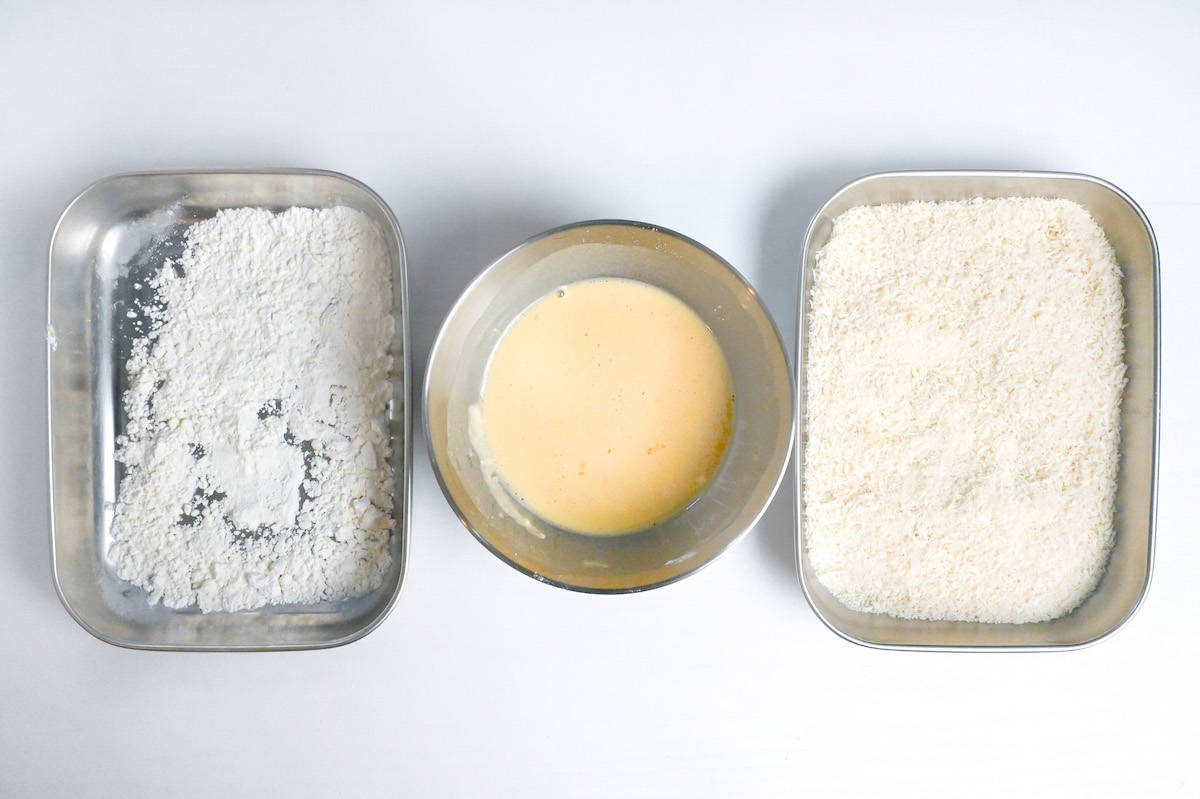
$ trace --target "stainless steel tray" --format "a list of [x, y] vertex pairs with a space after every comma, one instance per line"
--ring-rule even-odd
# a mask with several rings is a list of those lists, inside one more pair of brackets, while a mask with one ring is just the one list
[[[357, 640], [375, 628], [389, 612], [401, 587], [407, 555], [412, 462], [406, 273], [402, 234], [388, 206], [368, 187], [344, 175], [316, 170], [266, 170], [258, 171], [191, 171], [124, 174], [106, 178], [84, 190], [62, 213], [50, 244], [47, 336], [52, 560], [54, 585], [67, 611], [89, 632], [108, 643], [133, 648], [175, 650], [280, 650], [331, 647]], [[279, 210], [292, 206], [323, 207], [345, 205], [364, 212], [379, 225], [392, 261], [396, 333], [392, 344], [396, 362], [390, 427], [396, 488], [396, 530], [391, 540], [392, 567], [380, 589], [354, 600], [310, 606], [269, 606], [256, 611], [202, 614], [196, 609], [174, 610], [147, 602], [146, 592], [116, 578], [106, 560], [116, 483], [113, 440], [123, 424], [120, 392], [129, 338], [114, 321], [132, 295], [131, 281], [119, 277], [172, 254], [186, 225], [212, 216], [221, 208], [252, 206]]]
[[[797, 567], [806, 597], [821, 620], [840, 636], [862, 645], [895, 649], [1001, 650], [1048, 650], [1077, 648], [1094, 643], [1116, 630], [1132, 616], [1145, 594], [1151, 577], [1155, 526], [1159, 391], [1159, 288], [1157, 244], [1148, 219], [1132, 199], [1112, 184], [1091, 176], [1065, 173], [996, 171], [923, 171], [882, 173], [866, 176], [843, 187], [815, 215], [807, 233], [800, 276], [797, 322], [797, 381], [800, 406], [797, 448]], [[1013, 197], [1059, 197], [1073, 200], [1088, 210], [1104, 229], [1124, 271], [1127, 383], [1121, 409], [1121, 449], [1115, 517], [1116, 543], [1106, 572], [1095, 592], [1074, 612], [1055, 620], [1030, 624], [995, 624], [907, 620], [850, 610], [833, 597], [814, 576], [804, 545], [803, 475], [805, 434], [804, 409], [810, 283], [816, 254], [829, 239], [834, 218], [851, 207], [892, 202], [960, 200], [976, 197]]]

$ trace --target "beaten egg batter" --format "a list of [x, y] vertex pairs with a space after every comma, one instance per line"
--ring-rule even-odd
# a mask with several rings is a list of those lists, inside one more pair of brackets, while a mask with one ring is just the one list
[[581, 533], [611, 535], [639, 531], [675, 516], [702, 492], [720, 464], [732, 429], [734, 397], [731, 373], [716, 338], [700, 317], [678, 298], [658, 288], [630, 279], [604, 278], [572, 283], [545, 296], [521, 314], [499, 341], [488, 369], [480, 404], [486, 447], [504, 486], [532, 512], [556, 526]]

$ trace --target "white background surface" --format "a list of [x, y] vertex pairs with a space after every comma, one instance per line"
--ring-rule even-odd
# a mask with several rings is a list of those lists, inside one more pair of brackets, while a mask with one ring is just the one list
[[[0, 795], [683, 796], [850, 795], [1200, 795], [1197, 616], [1200, 285], [1200, 7], [1186, 3], [914, 3], [648, 3], [448, 4], [433, 11], [399, 4], [396, 3], [0, 4], [0, 739]], [[605, 215], [641, 219], [689, 233], [722, 254], [750, 276], [791, 338], [798, 254], [808, 217], [839, 184], [873, 170], [913, 167], [1041, 168], [1088, 172], [1112, 180], [1140, 201], [1156, 228], [1162, 253], [1163, 385], [1159, 540], [1154, 585], [1139, 615], [1117, 636], [1083, 652], [1028, 655], [893, 654], [851, 646], [824, 629], [806, 605], [792, 567], [792, 477], [755, 531], [706, 571], [666, 589], [622, 598], [577, 595], [536, 583], [497, 561], [460, 527], [440, 495], [418, 439], [409, 574], [394, 614], [368, 638], [342, 649], [307, 653], [218, 655], [128, 652], [91, 639], [60, 607], [49, 578], [43, 354], [46, 244], [59, 211], [87, 183], [113, 172], [152, 168], [265, 165], [334, 168], [366, 181], [392, 205], [408, 237], [416, 376], [445, 310], [473, 274], [513, 244], [552, 225]]]

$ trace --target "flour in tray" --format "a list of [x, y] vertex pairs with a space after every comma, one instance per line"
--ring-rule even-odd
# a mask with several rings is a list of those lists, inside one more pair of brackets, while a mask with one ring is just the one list
[[118, 576], [148, 590], [150, 601], [176, 608], [198, 605], [202, 611], [235, 611], [271, 604], [328, 602], [366, 593], [380, 586], [390, 566], [389, 541], [394, 524], [387, 411], [391, 395], [389, 346], [393, 332], [389, 259], [379, 228], [362, 212], [337, 206], [329, 209], [290, 208], [280, 213], [248, 208], [226, 210], [189, 228], [182, 257], [164, 263], [153, 281], [154, 301], [138, 309], [150, 321], [150, 333], [135, 341], [126, 369], [130, 385], [122, 398], [128, 422], [115, 455], [124, 468], [114, 513], [109, 558]]

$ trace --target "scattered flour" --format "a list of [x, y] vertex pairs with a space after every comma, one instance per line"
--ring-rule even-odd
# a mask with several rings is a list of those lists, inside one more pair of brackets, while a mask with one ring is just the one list
[[152, 332], [136, 341], [126, 367], [130, 385], [123, 399], [128, 422], [116, 455], [124, 467], [113, 520], [110, 559], [118, 576], [149, 591], [151, 601], [177, 608], [198, 605], [202, 611], [235, 611], [269, 604], [326, 602], [363, 594], [379, 586], [389, 567], [393, 484], [386, 414], [391, 395], [389, 347], [393, 331], [389, 262], [381, 235], [368, 217], [349, 208], [316, 209], [292, 208], [278, 214], [251, 208], [226, 210], [189, 228], [182, 258], [165, 263], [152, 282], [156, 302], [139, 310], [152, 321]]
[[910, 618], [1029, 623], [1058, 617], [1080, 605], [1101, 578], [1113, 541], [1113, 509], [1118, 461], [1119, 409], [1124, 381], [1121, 276], [1114, 254], [1100, 227], [1079, 205], [1064, 200], [1011, 199], [856, 207], [840, 215], [815, 265], [808, 328], [804, 486], [805, 539], [818, 580], [850, 608]]

